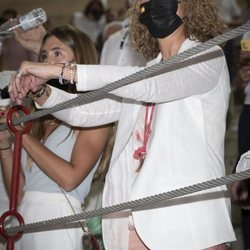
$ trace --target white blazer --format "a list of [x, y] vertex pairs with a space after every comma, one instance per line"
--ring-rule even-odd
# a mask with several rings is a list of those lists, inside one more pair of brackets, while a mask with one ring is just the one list
[[[55, 116], [73, 125], [82, 126], [94, 126], [108, 123], [119, 120], [116, 140], [104, 190], [103, 206], [108, 206], [130, 200], [141, 198], [219, 177], [225, 175], [224, 162], [224, 146], [225, 124], [230, 88], [227, 66], [221, 49], [216, 47], [208, 50], [201, 60], [197, 57], [185, 63], [185, 67], [181, 67], [172, 71], [113, 91], [102, 100], [85, 105], [57, 112]], [[219, 187], [214, 189], [151, 206], [132, 210], [134, 225], [141, 239], [149, 249], [168, 249], [172, 250], [181, 249], [202, 249], [225, 242], [234, 241], [235, 237], [230, 219], [230, 206], [229, 201], [225, 196], [226, 187]], [[154, 119], [147, 155], [142, 168], [135, 179], [131, 178], [132, 173], [131, 166], [135, 163], [132, 154], [134, 150], [131, 137], [142, 107], [142, 102], [153, 102], [157, 104]], [[78, 65], [77, 69], [78, 77], [77, 89], [83, 91], [96, 89], [116, 80], [138, 71], [139, 67], [100, 66], [89, 65]], [[105, 217], [103, 221], [103, 234], [106, 248], [114, 250], [128, 249], [128, 228], [129, 220], [126, 212]], [[43, 108], [50, 107], [60, 102], [65, 101], [75, 96], [53, 88], [52, 93]], [[187, 39], [183, 44], [179, 53], [198, 44]], [[152, 64], [161, 61], [160, 55]]]

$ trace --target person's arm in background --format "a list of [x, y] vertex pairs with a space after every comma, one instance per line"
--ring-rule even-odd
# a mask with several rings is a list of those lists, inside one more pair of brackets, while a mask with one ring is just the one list
[[17, 31], [14, 31], [15, 37], [16, 40], [26, 49], [38, 55], [39, 54], [41, 45], [44, 37], [46, 33], [45, 27], [41, 25], [39, 26], [21, 33]]
[[[35, 28], [19, 33], [18, 31], [14, 30], [15, 39], [19, 42], [21, 46], [22, 46], [26, 49], [34, 53], [38, 56], [42, 42], [43, 39], [46, 33], [45, 29], [42, 25]], [[0, 73], [0, 89], [2, 89], [6, 86], [8, 85], [12, 76], [15, 72], [16, 71], [3, 71], [1, 72]], [[2, 43], [0, 41], [0, 56], [1, 54], [1, 45]]]

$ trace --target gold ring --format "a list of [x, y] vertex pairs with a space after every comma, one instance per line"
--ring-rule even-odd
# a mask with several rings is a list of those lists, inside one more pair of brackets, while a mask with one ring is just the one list
[[16, 75], [19, 79], [20, 78], [23, 76], [23, 73], [19, 71], [17, 71]]

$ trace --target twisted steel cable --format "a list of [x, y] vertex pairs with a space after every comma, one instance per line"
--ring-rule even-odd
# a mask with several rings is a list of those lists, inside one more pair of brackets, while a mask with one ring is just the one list
[[84, 212], [73, 215], [52, 219], [18, 226], [9, 227], [4, 230], [9, 234], [20, 232], [28, 233], [43, 229], [48, 228], [52, 226], [56, 226], [68, 224], [79, 221], [98, 216], [101, 216], [113, 213], [127, 210], [132, 209], [132, 211], [136, 211], [136, 209], [142, 209], [144, 206], [170, 200], [198, 192], [224, 185], [227, 185], [234, 182], [250, 178], [250, 169], [236, 174], [233, 174], [192, 185], [159, 194], [140, 199], [119, 204], [94, 210]]

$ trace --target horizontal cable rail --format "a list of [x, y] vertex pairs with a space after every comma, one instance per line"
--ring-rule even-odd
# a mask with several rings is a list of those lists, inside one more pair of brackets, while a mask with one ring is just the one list
[[98, 216], [102, 216], [116, 212], [124, 211], [129, 209], [136, 210], [136, 208], [143, 208], [143, 206], [148, 205], [159, 202], [171, 200], [179, 197], [195, 193], [196, 192], [202, 191], [216, 187], [229, 184], [233, 182], [242, 180], [250, 178], [250, 170], [246, 170], [236, 174], [233, 174], [207, 181], [177, 189], [167, 192], [155, 195], [140, 199], [119, 204], [94, 210], [84, 212], [73, 215], [33, 223], [13, 227], [9, 227], [5, 229], [8, 234], [20, 232], [28, 233], [30, 232], [34, 232], [34, 230], [40, 230], [46, 227], [56, 226], [63, 225]]

